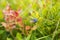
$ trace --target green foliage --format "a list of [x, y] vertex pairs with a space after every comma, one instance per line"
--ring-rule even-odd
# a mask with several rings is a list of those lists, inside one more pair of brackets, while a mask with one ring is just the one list
[[16, 35], [16, 39], [18, 40], [22, 40], [22, 37], [20, 33], [17, 33]]
[[[40, 0], [0, 0], [0, 40], [60, 40], [60, 0], [46, 0], [48, 1]], [[4, 19], [3, 9], [6, 9], [4, 8], [8, 5], [6, 4], [10, 4], [10, 5], [13, 10], [17, 10], [17, 7], [19, 10], [19, 6], [21, 10], [22, 8], [22, 12], [20, 13], [20, 17], [21, 16], [23, 20], [22, 20], [24, 24], [24, 26], [31, 26], [32, 29], [34, 27], [32, 26], [38, 25], [35, 27], [38, 27], [34, 30], [31, 29], [27, 32], [30, 34], [26, 35], [27, 34], [25, 29], [22, 30], [23, 32], [22, 34], [21, 30], [21, 29], [16, 30], [12, 31], [12, 35], [11, 33], [6, 31], [6, 29], [1, 25], [1, 21], [2, 22], [6, 21]], [[34, 18], [37, 18], [37, 22], [35, 23], [30, 23], [30, 20]], [[17, 24], [17, 28], [20, 28], [18, 26]], [[32, 14], [29, 14], [30, 13]]]

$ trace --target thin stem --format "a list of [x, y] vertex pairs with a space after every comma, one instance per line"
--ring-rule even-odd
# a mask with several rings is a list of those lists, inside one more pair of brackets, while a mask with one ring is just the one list
[[10, 32], [11, 36], [15, 39], [15, 38], [13, 34], [11, 30]]
[[41, 40], [41, 39], [49, 37], [51, 35], [47, 35], [49, 36], [45, 36], [37, 39], [35, 40]]
[[52, 40], [54, 40], [55, 35], [59, 26], [59, 20], [58, 20], [55, 31], [53, 33]]

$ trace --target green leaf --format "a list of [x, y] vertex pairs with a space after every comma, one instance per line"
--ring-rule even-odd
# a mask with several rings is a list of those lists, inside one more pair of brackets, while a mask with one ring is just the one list
[[26, 40], [30, 40], [31, 36], [31, 34], [27, 36]]
[[19, 33], [17, 33], [16, 36], [17, 40], [22, 40], [22, 35]]
[[0, 34], [4, 33], [4, 30], [0, 30]]
[[0, 36], [0, 40], [6, 40], [8, 36], [8, 35], [5, 30]]
[[7, 38], [7, 40], [13, 40], [11, 38]]

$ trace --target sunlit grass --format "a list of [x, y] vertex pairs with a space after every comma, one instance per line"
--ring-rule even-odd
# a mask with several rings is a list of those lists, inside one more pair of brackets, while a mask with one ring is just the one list
[[[58, 0], [0, 0], [0, 39], [3, 40], [60, 40], [60, 1]], [[19, 16], [22, 17], [22, 21], [24, 26], [22, 29], [20, 24], [16, 22], [16, 29], [10, 30], [12, 31], [7, 31], [5, 27], [3, 25], [2, 27], [2, 22], [6, 22], [5, 23], [7, 22], [3, 19], [5, 18], [3, 12], [4, 9], [6, 9], [6, 6], [9, 4], [11, 6], [12, 10], [16, 10], [15, 11], [19, 9], [22, 11], [20, 12], [18, 17], [16, 18], [19, 18]], [[29, 27], [29, 31], [28, 29]], [[15, 18], [15, 20], [16, 20], [16, 19]], [[9, 22], [8, 23], [9, 25]], [[26, 28], [26, 29], [25, 30], [25, 28]]]

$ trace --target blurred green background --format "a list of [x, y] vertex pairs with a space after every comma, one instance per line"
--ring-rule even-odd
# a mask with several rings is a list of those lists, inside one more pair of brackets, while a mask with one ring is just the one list
[[[0, 0], [0, 40], [60, 40], [60, 0]], [[31, 33], [27, 36], [24, 36], [19, 32], [16, 30], [13, 31], [14, 36], [18, 39], [14, 39], [12, 36], [8, 36], [11, 34], [5, 31], [7, 30], [2, 29], [1, 22], [3, 22], [4, 18], [3, 12], [2, 12], [6, 7], [9, 3], [11, 7], [13, 10], [21, 9], [23, 11], [19, 14], [23, 17], [21, 18], [24, 18], [28, 20], [23, 20], [26, 26], [27, 25], [31, 25], [29, 26], [33, 25], [37, 25], [37, 29], [32, 31], [33, 32], [29, 32]], [[38, 20], [39, 21], [35, 24], [31, 24], [29, 23], [30, 19], [31, 18], [37, 18]], [[30, 13], [32, 13], [30, 17], [28, 14]], [[33, 11], [35, 12], [32, 12]], [[17, 34], [14, 34], [15, 33]], [[8, 34], [8, 35], [7, 36], [7, 34]]]

